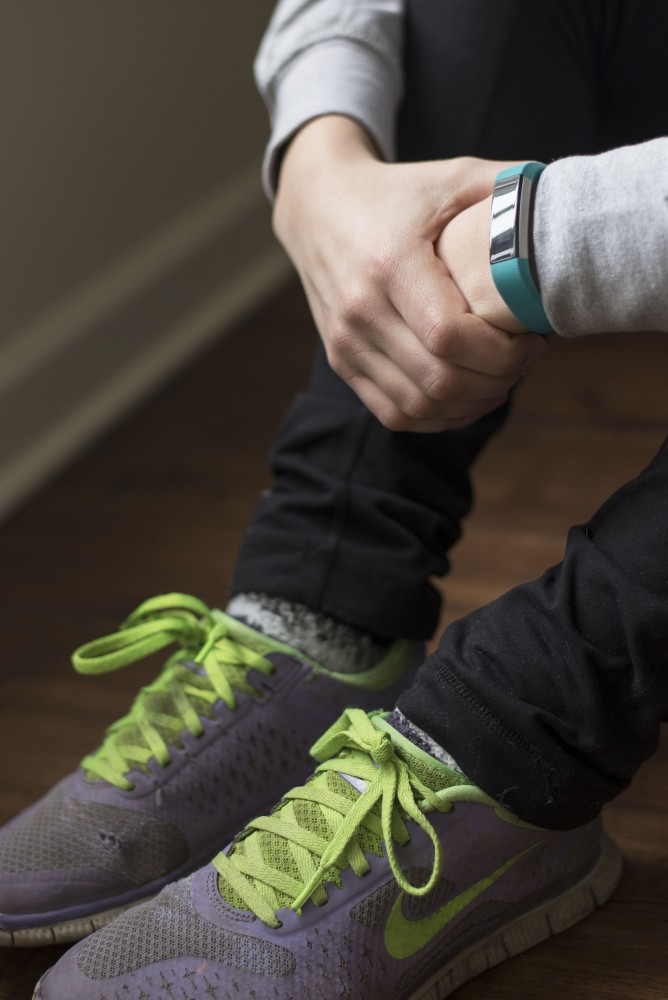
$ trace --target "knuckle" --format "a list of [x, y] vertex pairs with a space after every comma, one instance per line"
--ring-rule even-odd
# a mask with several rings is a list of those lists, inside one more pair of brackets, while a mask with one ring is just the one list
[[430, 399], [440, 403], [446, 402], [453, 398], [454, 394], [453, 378], [452, 373], [448, 370], [439, 370], [429, 375], [425, 382], [424, 388], [426, 394]]
[[432, 400], [440, 404], [451, 403], [464, 396], [470, 384], [471, 374], [455, 364], [444, 362], [437, 366], [433, 366], [425, 378], [423, 384], [425, 394]]
[[367, 322], [370, 318], [370, 299], [369, 290], [361, 286], [354, 286], [347, 289], [341, 298], [340, 307], [342, 318], [347, 322], [352, 323]]
[[435, 414], [437, 410], [437, 405], [435, 401], [427, 396], [421, 393], [412, 395], [403, 405], [402, 408], [405, 416], [413, 422], [420, 422], [432, 418]]
[[345, 381], [349, 381], [353, 375], [353, 369], [346, 354], [334, 343], [331, 341], [325, 345], [325, 350], [328, 363], [333, 372]]
[[339, 356], [333, 353], [328, 353], [328, 360], [329, 366], [333, 373], [341, 379], [345, 381], [349, 381], [349, 374], [346, 367], [342, 362]]
[[513, 343], [521, 338], [510, 338], [509, 349], [500, 357], [497, 369], [496, 374], [504, 378], [511, 379], [515, 382], [521, 375], [526, 367], [529, 353], [524, 343]]
[[354, 331], [344, 324], [331, 326], [327, 331], [326, 338], [327, 350], [332, 356], [342, 360], [351, 353], [356, 337]]
[[444, 358], [452, 351], [453, 343], [453, 330], [451, 322], [449, 322], [441, 314], [428, 317], [426, 329], [425, 343], [430, 353], [435, 357]]
[[453, 339], [459, 344], [466, 344], [467, 338], [471, 337], [471, 327], [470, 325], [471, 313], [466, 311], [458, 312], [454, 325]]
[[383, 426], [388, 430], [395, 432], [402, 432], [411, 430], [413, 424], [409, 416], [397, 407], [389, 407], [381, 413], [377, 414], [378, 418]]
[[377, 250], [369, 255], [367, 265], [368, 273], [372, 283], [375, 285], [384, 286], [395, 275], [399, 263], [394, 252], [388, 251], [383, 252]]
[[490, 349], [490, 358], [493, 362], [493, 369], [489, 373], [503, 377], [509, 377], [519, 374], [526, 366], [527, 349], [528, 345], [526, 338], [522, 335], [511, 335], [495, 330]]

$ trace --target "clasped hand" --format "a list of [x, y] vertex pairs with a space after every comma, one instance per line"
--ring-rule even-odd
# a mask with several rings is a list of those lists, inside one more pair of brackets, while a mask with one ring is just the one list
[[406, 164], [382, 163], [366, 133], [350, 119], [328, 115], [306, 125], [290, 143], [283, 162], [274, 214], [274, 229], [298, 271], [331, 366], [386, 428], [397, 431], [434, 432], [468, 425], [501, 405], [516, 382], [547, 348], [543, 338], [523, 330], [500, 298], [491, 278], [488, 259], [489, 199], [496, 174], [508, 164], [469, 158]]

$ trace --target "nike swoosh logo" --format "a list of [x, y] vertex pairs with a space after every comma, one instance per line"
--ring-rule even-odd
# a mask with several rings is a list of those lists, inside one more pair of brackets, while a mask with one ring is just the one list
[[410, 920], [405, 917], [403, 910], [404, 891], [395, 902], [388, 918], [385, 929], [384, 940], [387, 951], [392, 958], [399, 959], [410, 958], [427, 945], [468, 906], [478, 898], [512, 867], [531, 851], [538, 847], [540, 842], [529, 847], [506, 862], [493, 872], [448, 901], [432, 914], [420, 919]]

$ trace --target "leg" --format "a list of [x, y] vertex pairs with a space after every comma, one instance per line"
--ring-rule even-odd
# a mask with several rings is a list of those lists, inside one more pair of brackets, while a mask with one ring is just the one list
[[[417, 684], [399, 700], [402, 712], [444, 746], [474, 780], [525, 818], [549, 826], [576, 826], [597, 813], [603, 804], [624, 789], [639, 766], [655, 749], [659, 723], [668, 709], [665, 657], [667, 579], [664, 564], [668, 526], [663, 500], [668, 480], [668, 457], [665, 445], [649, 469], [613, 496], [585, 528], [574, 528], [569, 535], [564, 562], [534, 583], [515, 590], [448, 629], [436, 654], [424, 665]], [[638, 4], [622, 3], [606, 6], [597, 36], [596, 59], [599, 70], [597, 137], [612, 145], [652, 138], [664, 132], [668, 77], [657, 49], [668, 28], [668, 10], [650, 1]]]
[[[430, 579], [448, 571], [447, 552], [460, 535], [462, 520], [472, 505], [469, 469], [487, 440], [503, 424], [505, 409], [464, 430], [433, 435], [395, 434], [384, 429], [330, 370], [320, 350], [309, 390], [298, 398], [278, 436], [271, 461], [277, 484], [262, 502], [245, 535], [232, 592], [255, 591], [276, 594], [384, 636], [430, 637], [438, 620], [440, 598]], [[466, 153], [488, 156], [561, 156], [595, 149], [596, 72], [589, 4], [567, 3], [445, 3], [441, 0], [408, 0], [407, 11], [406, 94], [399, 125], [399, 152], [403, 160], [449, 157]], [[527, 59], [536, 78], [518, 116], [516, 95], [522, 83]], [[534, 43], [550, 30], [552, 35], [547, 55]], [[552, 86], [555, 77], [565, 80], [562, 89]], [[575, 101], [580, 109], [578, 117], [570, 112]], [[537, 122], [545, 124], [537, 137]]]
[[438, 650], [421, 668], [417, 683], [398, 700], [403, 713], [449, 751], [468, 776], [526, 820], [550, 827], [571, 827], [587, 821], [626, 787], [641, 763], [655, 751], [660, 723], [668, 712], [668, 677], [666, 648], [668, 641], [668, 576], [665, 569], [668, 529], [665, 499], [668, 488], [668, 441], [648, 469], [608, 500], [587, 525], [570, 530], [564, 561], [533, 583], [518, 587], [447, 629]]
[[471, 506], [471, 492], [468, 469], [487, 440], [504, 421], [505, 407], [468, 428], [437, 435], [393, 433], [383, 428], [348, 387], [329, 370], [323, 350], [319, 348], [309, 389], [297, 398], [276, 439], [271, 461], [277, 484], [265, 497], [247, 530], [233, 586], [234, 592], [258, 590], [290, 599], [383, 636], [425, 638], [433, 633], [439, 614], [439, 597], [429, 578], [447, 571], [446, 552], [460, 535], [460, 522]]
[[[336, 995], [354, 1000], [446, 997], [471, 976], [579, 920], [612, 892], [620, 869], [617, 854], [595, 821], [565, 833], [527, 827], [455, 772], [407, 741], [386, 719], [352, 709], [317, 744], [318, 773], [311, 782], [285, 796], [271, 815], [255, 822], [209, 867], [166, 891], [155, 903], [136, 909], [65, 957], [43, 980], [35, 997], [98, 1000], [112, 994], [149, 995], [160, 973], [162, 987], [171, 991], [177, 979], [189, 995], [323, 998]], [[666, 590], [656, 553], [665, 550], [666, 522], [661, 520], [666, 475], [664, 451], [648, 471], [608, 502], [586, 529], [572, 532], [565, 563], [531, 587], [521, 588], [449, 631], [440, 653], [424, 667], [421, 681], [400, 704], [443, 741], [473, 777], [498, 774], [481, 757], [500, 758], [507, 765], [498, 797], [553, 824], [559, 796], [569, 824], [580, 822], [627, 781], [641, 757], [651, 751], [658, 721], [666, 706], [666, 686], [652, 653], [666, 637], [661, 623]], [[619, 4], [539, 5], [553, 12], [619, 11]], [[567, 759], [564, 769], [586, 800], [585, 817], [559, 777], [562, 751]], [[507, 693], [512, 686], [530, 707], [524, 716]], [[587, 712], [568, 698], [568, 684], [577, 684]], [[459, 706], [440, 731], [450, 693]], [[535, 778], [548, 783], [546, 795], [534, 795]], [[539, 666], [526, 654], [531, 645], [544, 658]], [[610, 732], [619, 719], [621, 742], [610, 741]], [[500, 635], [506, 646], [502, 657], [495, 650]], [[517, 627], [508, 639], [508, 617]], [[507, 787], [517, 782], [525, 797]], [[457, 683], [442, 683], [447, 672]], [[505, 709], [515, 713], [509, 726]]]

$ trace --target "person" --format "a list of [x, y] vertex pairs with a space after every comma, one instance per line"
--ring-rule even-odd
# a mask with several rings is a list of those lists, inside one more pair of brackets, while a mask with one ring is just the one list
[[[473, 975], [576, 922], [615, 891], [620, 857], [599, 823], [600, 807], [620, 792], [654, 748], [668, 705], [665, 645], [666, 446], [646, 471], [611, 497], [586, 525], [570, 530], [563, 563], [451, 626], [412, 681], [417, 643], [434, 629], [439, 601], [429, 579], [447, 569], [446, 555], [471, 504], [468, 468], [507, 413], [509, 392], [545, 344], [520, 328], [489, 276], [489, 195], [498, 169], [529, 154], [549, 163], [538, 181], [532, 226], [534, 263], [545, 313], [561, 335], [668, 327], [664, 272], [667, 139], [661, 113], [666, 86], [659, 53], [667, 15], [656, 2], [494, 4], [377, 0], [355, 4], [282, 0], [258, 63], [275, 124], [265, 177], [277, 188], [276, 227], [302, 277], [323, 342], [309, 389], [294, 404], [272, 452], [276, 484], [264, 499], [244, 538], [228, 616], [174, 595], [145, 603], [119, 633], [79, 649], [75, 662], [84, 670], [112, 669], [177, 639], [182, 649], [75, 778], [7, 827], [0, 841], [3, 884], [17, 913], [0, 900], [6, 943], [79, 936], [119, 906], [147, 895], [197, 861], [197, 827], [217, 828], [224, 848], [229, 813], [256, 807], [260, 783], [281, 805], [250, 823], [215, 860], [76, 946], [39, 982], [36, 998], [237, 997], [444, 997]], [[391, 714], [348, 708], [315, 743], [316, 776], [289, 792], [290, 753], [310, 717], [306, 689], [321, 716], [352, 700], [382, 700], [404, 685]], [[398, 164], [387, 162], [402, 65], [405, 91], [398, 117]]]

